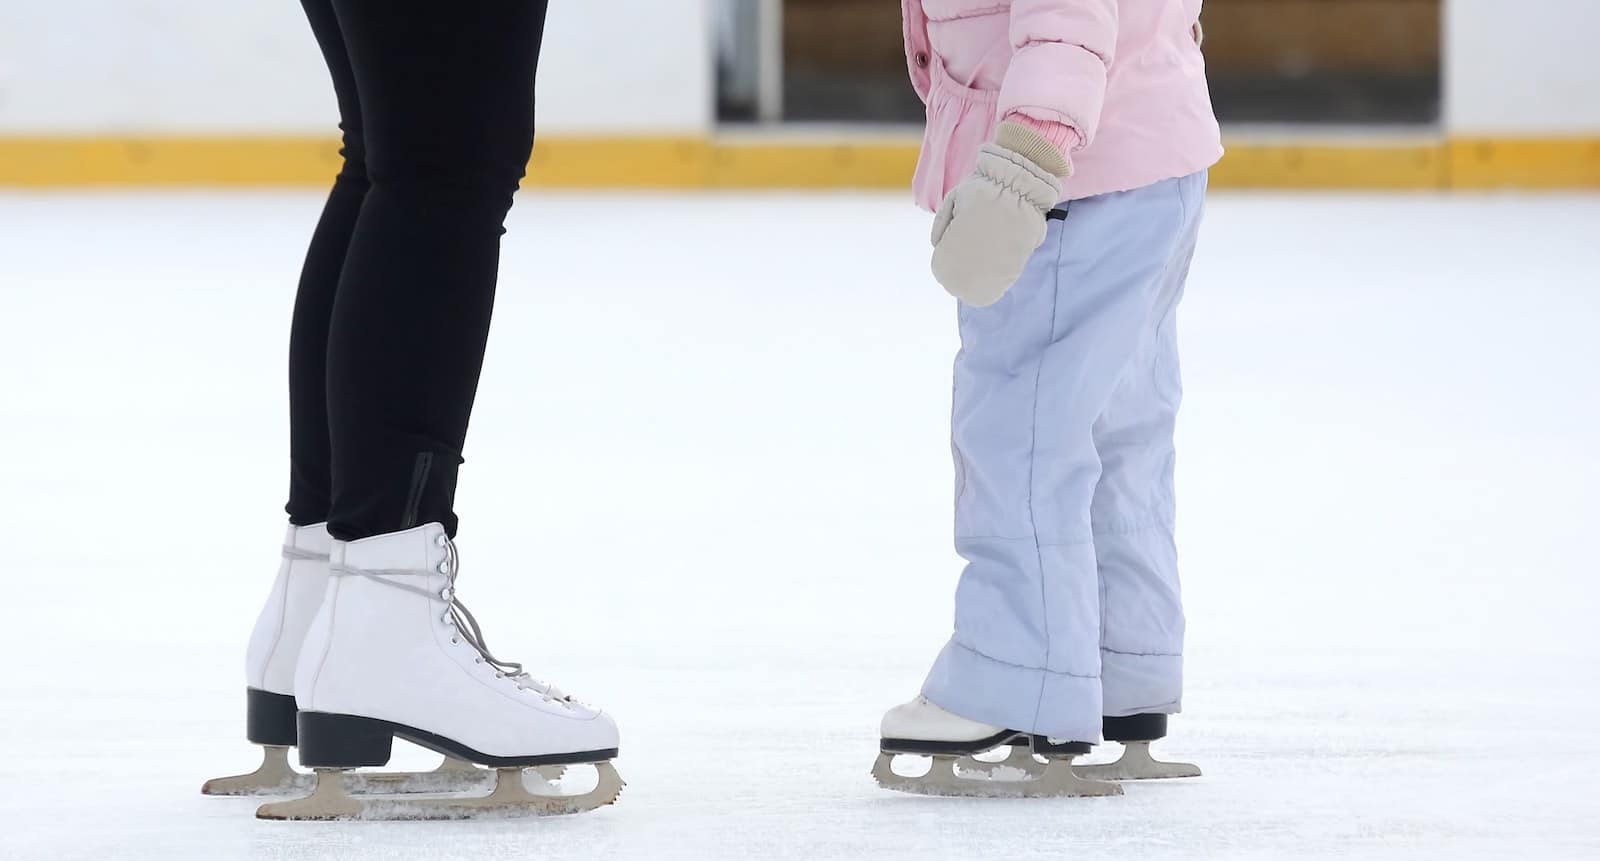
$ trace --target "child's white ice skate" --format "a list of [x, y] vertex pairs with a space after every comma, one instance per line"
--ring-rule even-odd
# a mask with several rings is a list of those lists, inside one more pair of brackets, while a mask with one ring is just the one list
[[[1048, 738], [975, 722], [953, 714], [922, 697], [890, 710], [883, 719], [879, 755], [871, 773], [883, 788], [926, 795], [985, 797], [1084, 797], [1122, 795], [1119, 784], [1082, 778], [1072, 768], [1073, 759], [1092, 750], [1090, 743]], [[1026, 751], [1029, 765], [1006, 767], [1002, 763], [980, 775], [965, 771], [957, 765], [975, 756], [1009, 745], [1015, 758], [1019, 748]], [[923, 775], [907, 776], [893, 771], [894, 758], [901, 756], [931, 757], [931, 766]]]

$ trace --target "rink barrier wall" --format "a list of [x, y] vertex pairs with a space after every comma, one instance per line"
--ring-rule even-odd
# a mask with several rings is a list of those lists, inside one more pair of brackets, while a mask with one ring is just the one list
[[[791, 140], [775, 134], [754, 139], [677, 137], [541, 137], [524, 186], [555, 188], [719, 189], [906, 189], [918, 154], [914, 136], [839, 140]], [[1600, 138], [1478, 138], [1357, 142], [1275, 141], [1245, 138], [1229, 139], [1227, 157], [1213, 172], [1214, 188], [1395, 190], [1418, 189], [1600, 189]], [[0, 137], [0, 186], [38, 188], [144, 187], [265, 187], [326, 185], [339, 167], [336, 142], [318, 137], [148, 137], [142, 138]]]

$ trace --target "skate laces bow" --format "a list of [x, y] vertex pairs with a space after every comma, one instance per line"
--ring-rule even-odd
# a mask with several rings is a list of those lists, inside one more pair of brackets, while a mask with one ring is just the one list
[[[458, 552], [453, 542], [441, 534], [438, 545], [446, 551], [446, 557], [435, 569], [367, 569], [341, 564], [331, 564], [329, 570], [333, 576], [358, 576], [434, 600], [447, 602], [447, 612], [440, 618], [454, 626], [460, 638], [465, 640], [479, 655], [481, 660], [496, 669], [499, 675], [510, 679], [520, 687], [536, 691], [547, 699], [560, 700], [570, 699], [552, 685], [532, 678], [519, 663], [498, 658], [489, 649], [478, 621], [456, 594], [454, 588], [460, 565]], [[444, 576], [448, 579], [445, 587], [437, 592], [393, 578]]]

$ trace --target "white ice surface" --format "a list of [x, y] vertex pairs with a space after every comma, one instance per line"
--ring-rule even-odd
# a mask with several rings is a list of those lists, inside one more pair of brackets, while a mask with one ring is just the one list
[[958, 560], [951, 549], [947, 420], [954, 308], [927, 276], [926, 219], [897, 196], [523, 197], [511, 221], [494, 335], [460, 491], [464, 594], [497, 648], [619, 716], [627, 790], [618, 806], [581, 817], [508, 823], [314, 825], [255, 822], [253, 801], [200, 798], [201, 780], [255, 765], [242, 736], [242, 649], [275, 563], [286, 479], [285, 334], [299, 258], [320, 204], [316, 194], [0, 195], [0, 509], [5, 605], [0, 630], [0, 858], [590, 858], [1595, 857], [1600, 851], [1600, 197], [1216, 196], [1182, 316], [1188, 400], [1181, 424], [1181, 544], [1190, 614], [1189, 698], [1165, 750], [1204, 765], [1200, 781], [1131, 786], [1123, 799], [1039, 802], [923, 799], [879, 791], [868, 777], [881, 711], [913, 694], [948, 632]]

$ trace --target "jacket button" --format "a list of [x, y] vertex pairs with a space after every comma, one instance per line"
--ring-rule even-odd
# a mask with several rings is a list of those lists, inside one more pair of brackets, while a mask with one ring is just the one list
[[915, 56], [915, 62], [918, 68], [928, 68], [930, 61], [930, 55], [926, 52], [917, 52]]

